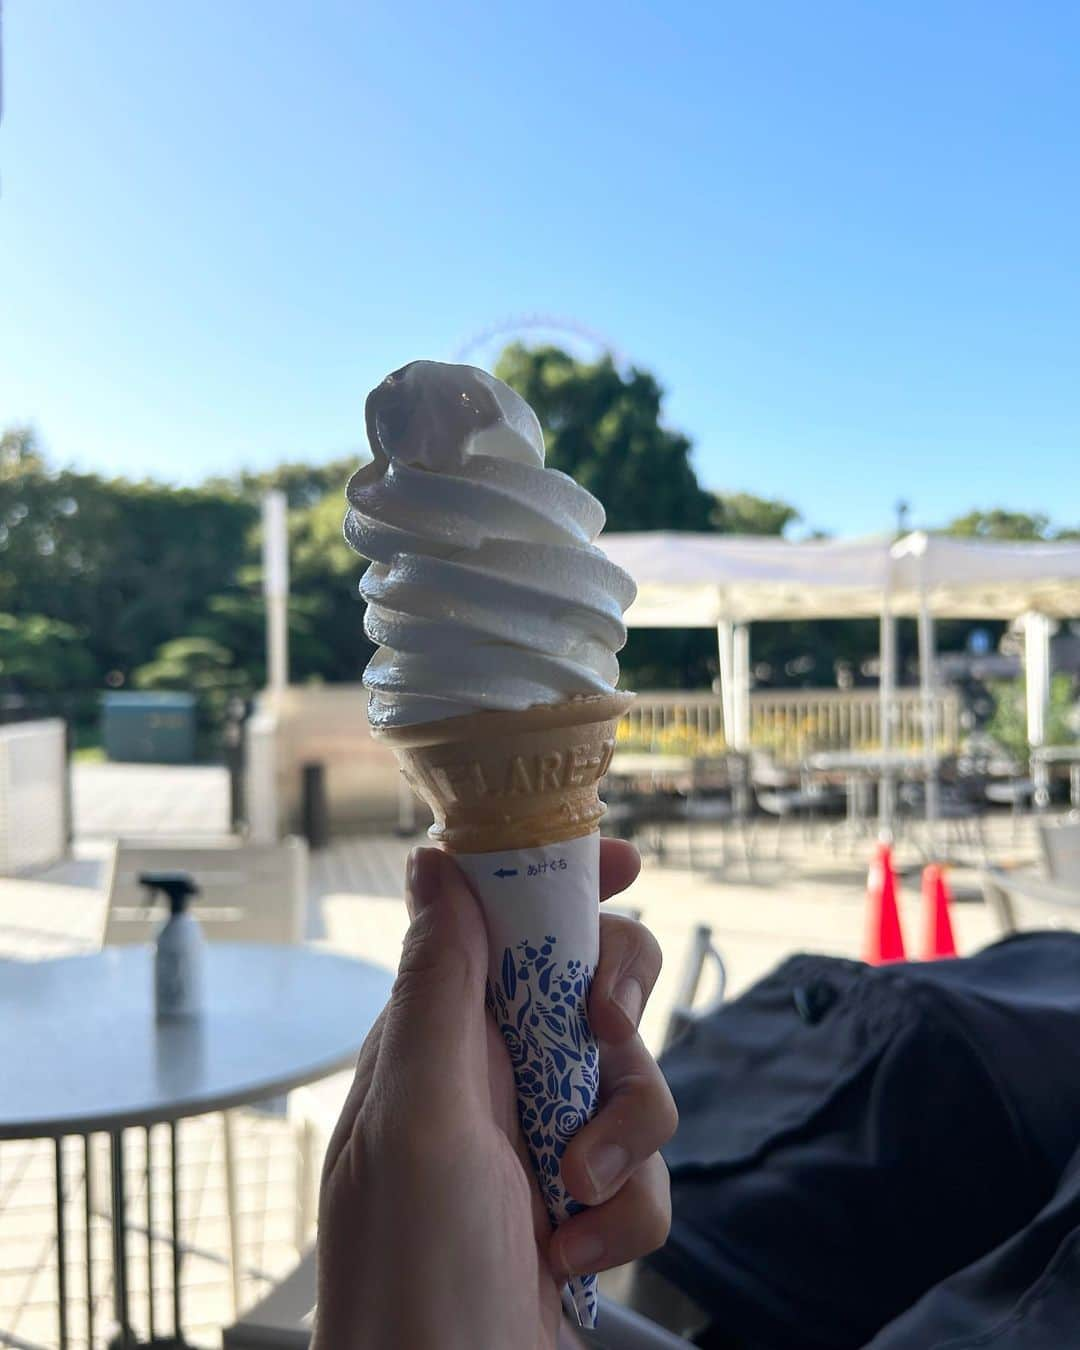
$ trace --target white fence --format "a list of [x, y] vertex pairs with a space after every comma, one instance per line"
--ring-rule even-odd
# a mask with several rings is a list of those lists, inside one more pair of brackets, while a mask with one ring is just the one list
[[[772, 752], [778, 760], [795, 763], [817, 750], [873, 748], [881, 744], [881, 706], [877, 691], [805, 690], [754, 691], [750, 696], [750, 735], [753, 748]], [[653, 750], [680, 753], [707, 753], [725, 748], [721, 697], [712, 693], [671, 692], [639, 694], [619, 729], [620, 741]], [[893, 702], [891, 745], [896, 749], [922, 747], [923, 707], [919, 690], [899, 691]], [[959, 704], [954, 692], [942, 692], [935, 697], [934, 713], [937, 745], [944, 750], [955, 749], [959, 739]]]
[[64, 722], [58, 719], [10, 724], [0, 727], [0, 875], [10, 875], [37, 866], [44, 866], [63, 858], [67, 844], [67, 767]]

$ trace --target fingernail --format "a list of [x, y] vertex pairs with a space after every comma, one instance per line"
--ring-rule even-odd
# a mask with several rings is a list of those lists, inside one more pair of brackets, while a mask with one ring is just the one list
[[627, 977], [618, 983], [613, 994], [613, 1001], [627, 1019], [631, 1026], [636, 1030], [640, 1021], [645, 1001], [644, 989], [639, 980], [634, 977]]
[[629, 1151], [620, 1144], [609, 1143], [599, 1145], [585, 1156], [585, 1165], [594, 1193], [598, 1195], [606, 1191], [625, 1169], [629, 1161]]
[[595, 1234], [578, 1232], [568, 1234], [560, 1238], [560, 1248], [563, 1260], [570, 1273], [579, 1274], [592, 1272], [604, 1253], [604, 1241]]
[[438, 887], [439, 866], [441, 857], [439, 849], [427, 847], [417, 847], [412, 850], [408, 858], [406, 868], [406, 904], [411, 918], [415, 918], [417, 912], [430, 904]]

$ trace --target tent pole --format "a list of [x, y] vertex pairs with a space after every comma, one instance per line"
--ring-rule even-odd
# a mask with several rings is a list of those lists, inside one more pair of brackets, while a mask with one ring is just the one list
[[892, 747], [896, 680], [897, 635], [895, 619], [890, 611], [891, 600], [889, 587], [887, 583], [883, 595], [879, 643], [880, 745], [883, 761], [879, 785], [879, 831], [883, 838], [891, 838], [895, 806], [895, 778], [886, 765]]
[[733, 748], [741, 754], [750, 750], [750, 643], [749, 624], [740, 623], [734, 626], [732, 641], [733, 692], [732, 701]]
[[1050, 623], [1046, 615], [1030, 611], [1024, 617], [1024, 669], [1025, 677], [1027, 737], [1031, 751], [1042, 746], [1046, 740], [1050, 692]]
[[934, 621], [924, 589], [921, 599], [918, 623], [919, 656], [924, 748], [925, 804], [928, 850], [932, 856], [936, 847], [936, 824], [938, 813], [938, 789], [936, 768], [934, 674], [935, 652]]
[[266, 493], [262, 502], [263, 552], [263, 586], [266, 608], [267, 685], [270, 690], [281, 691], [288, 687], [288, 616], [289, 574], [287, 500], [283, 492], [274, 490]]
[[717, 625], [717, 634], [724, 737], [726, 743], [729, 748], [734, 748], [735, 729], [734, 722], [734, 635], [733, 624], [727, 620], [720, 620]]

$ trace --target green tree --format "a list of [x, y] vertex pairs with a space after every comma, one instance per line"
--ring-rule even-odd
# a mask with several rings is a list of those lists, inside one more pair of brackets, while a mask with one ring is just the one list
[[186, 636], [173, 639], [161, 645], [153, 660], [137, 668], [133, 675], [133, 684], [140, 690], [184, 691], [196, 694], [202, 728], [217, 727], [224, 716], [228, 701], [234, 697], [248, 698], [255, 690], [248, 671], [234, 663], [233, 655], [226, 647], [207, 638]]
[[802, 515], [795, 507], [779, 499], [766, 499], [744, 492], [734, 493], [715, 493], [711, 521], [713, 528], [720, 532], [745, 535], [782, 536], [788, 526], [800, 520]]
[[85, 647], [82, 634], [71, 625], [40, 614], [22, 614], [0, 613], [0, 684], [9, 690], [22, 694], [52, 694], [78, 687], [94, 677], [93, 661]]
[[50, 468], [31, 434], [23, 427], [0, 438], [0, 608], [18, 614], [41, 613], [82, 630], [99, 681], [112, 669], [126, 677], [165, 641], [190, 632], [205, 609], [207, 598], [232, 580], [250, 552], [249, 530], [257, 519], [257, 508], [236, 493], [204, 488], [176, 488], [149, 481], [139, 483]]
[[986, 540], [1045, 541], [1063, 540], [1080, 538], [1080, 528], [1053, 527], [1050, 517], [1043, 513], [1030, 514], [995, 508], [988, 510], [973, 510], [951, 521], [945, 528], [946, 533], [959, 536]]
[[[1019, 762], [1027, 762], [1028, 752], [1025, 685], [1022, 680], [994, 681], [989, 688], [995, 700], [995, 711], [987, 727], [989, 734]], [[1077, 740], [1073, 719], [1076, 703], [1072, 678], [1068, 674], [1058, 673], [1052, 677], [1046, 729], [1046, 744], [1051, 745], [1066, 745]]]
[[548, 465], [572, 476], [604, 503], [609, 530], [709, 530], [714, 506], [712, 496], [700, 487], [690, 460], [691, 442], [684, 436], [661, 423], [662, 388], [651, 374], [634, 368], [622, 376], [608, 355], [588, 364], [553, 346], [530, 348], [516, 342], [506, 348], [499, 359], [495, 371], [533, 406], [544, 430]]

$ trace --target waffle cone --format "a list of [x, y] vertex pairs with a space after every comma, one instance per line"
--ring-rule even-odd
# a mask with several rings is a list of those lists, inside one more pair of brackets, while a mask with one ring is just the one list
[[609, 695], [573, 699], [557, 705], [540, 705], [520, 711], [488, 711], [416, 725], [374, 729], [375, 736], [394, 750], [407, 781], [432, 810], [435, 821], [429, 834], [456, 853], [479, 853], [540, 846], [579, 837], [596, 830], [605, 808], [597, 793], [614, 751], [616, 725], [634, 697], [631, 693], [615, 692]]

